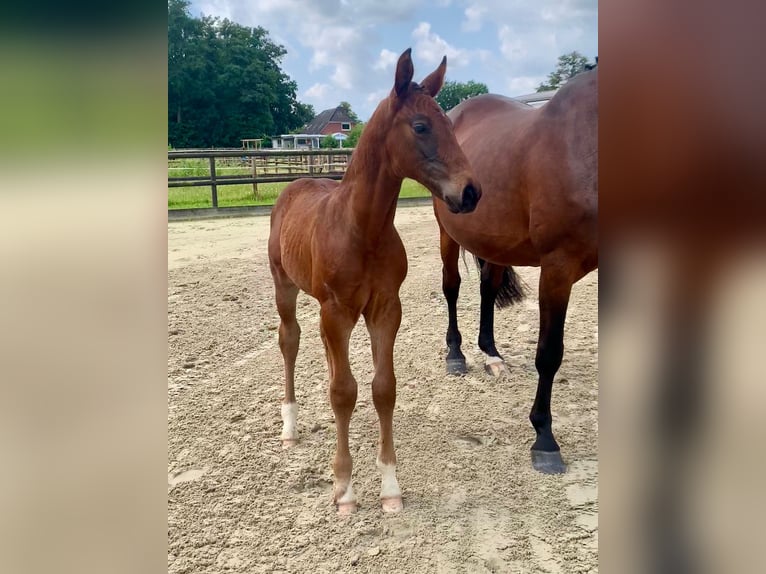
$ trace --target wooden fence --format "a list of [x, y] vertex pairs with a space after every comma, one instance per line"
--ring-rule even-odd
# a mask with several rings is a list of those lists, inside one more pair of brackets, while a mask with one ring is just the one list
[[[174, 160], [195, 158], [208, 160], [209, 172], [206, 176], [184, 176], [168, 177], [168, 187], [210, 186], [213, 208], [218, 208], [218, 186], [240, 184], [252, 184], [254, 196], [258, 199], [258, 183], [288, 182], [305, 177], [320, 177], [341, 180], [354, 149], [341, 149], [319, 150], [246, 150], [242, 149], [220, 150], [176, 150], [168, 151], [169, 164]], [[247, 167], [251, 171], [247, 174], [224, 174], [216, 171], [217, 163], [231, 167]]]

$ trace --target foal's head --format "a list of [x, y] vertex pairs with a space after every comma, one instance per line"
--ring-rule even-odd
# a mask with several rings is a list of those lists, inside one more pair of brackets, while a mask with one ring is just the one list
[[[435, 196], [445, 202], [453, 213], [468, 213], [474, 210], [481, 196], [480, 184], [474, 177], [469, 163], [454, 135], [451, 122], [434, 99], [442, 87], [446, 70], [446, 55], [436, 70], [429, 75], [419, 84], [412, 81], [414, 71], [410, 53], [412, 49], [407, 49], [398, 60], [394, 86], [388, 98], [389, 125], [384, 144], [390, 164], [398, 175], [416, 180], [423, 185]], [[383, 101], [381, 108], [387, 104]]]

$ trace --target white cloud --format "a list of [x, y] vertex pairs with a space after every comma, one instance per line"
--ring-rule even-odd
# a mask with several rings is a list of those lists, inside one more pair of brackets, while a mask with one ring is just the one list
[[454, 66], [458, 67], [465, 66], [469, 63], [469, 57], [466, 51], [454, 47], [437, 34], [431, 31], [431, 25], [427, 22], [422, 22], [412, 31], [412, 36], [416, 43], [415, 50], [420, 60], [431, 65], [438, 65], [445, 54], [448, 59], [448, 66]]
[[201, 13], [227, 18], [247, 26], [263, 26], [277, 44], [284, 45], [289, 54], [282, 60], [282, 69], [298, 82], [301, 100], [313, 105], [317, 111], [335, 106], [342, 100], [348, 101], [361, 117], [368, 117], [374, 107], [390, 90], [396, 60], [403, 49], [411, 45], [418, 80], [434, 69], [444, 55], [448, 57], [448, 77], [457, 81], [475, 80], [486, 83], [491, 91], [513, 95], [531, 92], [553, 70], [559, 55], [577, 49], [591, 58], [597, 51], [597, 0], [430, 0], [192, 0], [191, 11], [195, 17]]
[[389, 69], [393, 69], [397, 62], [399, 57], [396, 53], [386, 49], [382, 49], [379, 56], [378, 60], [373, 64], [373, 69], [382, 71]]
[[498, 31], [498, 38], [500, 42], [500, 52], [507, 60], [514, 61], [521, 61], [527, 58], [528, 52], [525, 44], [519, 36], [508, 26], [504, 24]]
[[506, 83], [506, 93], [512, 97], [529, 94], [535, 92], [538, 85], [546, 79], [542, 76], [514, 76], [516, 77], [509, 78]]
[[330, 87], [326, 84], [320, 83], [315, 83], [309, 88], [304, 92], [304, 97], [308, 99], [318, 99], [320, 100], [325, 98]]
[[487, 11], [486, 7], [478, 5], [471, 5], [464, 10], [465, 19], [461, 25], [462, 31], [472, 32], [479, 31], [482, 26], [482, 20], [484, 15]]
[[[384, 98], [388, 96], [390, 92], [390, 88], [386, 89], [377, 90], [368, 94], [366, 98], [366, 102], [374, 109]], [[392, 86], [393, 84], [393, 77], [392, 79]]]
[[335, 66], [335, 71], [332, 75], [331, 78], [335, 86], [337, 86], [345, 90], [350, 90], [354, 85], [354, 68], [344, 64], [340, 64]]

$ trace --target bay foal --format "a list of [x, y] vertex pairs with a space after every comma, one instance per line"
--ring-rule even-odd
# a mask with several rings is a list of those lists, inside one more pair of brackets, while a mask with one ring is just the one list
[[395, 474], [396, 459], [393, 441], [393, 412], [396, 395], [393, 355], [394, 343], [401, 319], [399, 289], [407, 273], [406, 251], [393, 224], [398, 195], [404, 178], [411, 178], [422, 184], [453, 213], [473, 212], [482, 193], [456, 140], [450, 122], [434, 99], [444, 82], [446, 59], [420, 84], [412, 82], [413, 67], [409, 48], [398, 59], [393, 90], [379, 105], [368, 122], [341, 182], [324, 179], [300, 179], [288, 185], [280, 195], [272, 212], [268, 251], [280, 321], [279, 342], [285, 365], [285, 394], [282, 406], [283, 446], [292, 446], [297, 440], [294, 370], [301, 331], [296, 320], [296, 298], [300, 289], [320, 302], [320, 331], [326, 352], [330, 379], [329, 394], [336, 421], [337, 443], [334, 461], [334, 500], [340, 514], [356, 510], [356, 499], [352, 486], [352, 462], [349, 450], [349, 426], [357, 395], [357, 384], [349, 368], [349, 335], [362, 314], [370, 336], [375, 373], [372, 383], [373, 402], [379, 416], [380, 434], [377, 465], [382, 474], [382, 510], [394, 513], [402, 508], [401, 492]]

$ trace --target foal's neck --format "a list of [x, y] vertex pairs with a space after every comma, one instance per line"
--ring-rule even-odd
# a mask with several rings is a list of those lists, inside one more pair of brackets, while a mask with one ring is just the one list
[[403, 179], [392, 170], [385, 146], [388, 123], [387, 119], [390, 113], [387, 102], [383, 102], [377, 109], [368, 123], [359, 141], [352, 160], [342, 181], [344, 206], [348, 225], [371, 243], [375, 243], [388, 228], [392, 228], [398, 197]]

